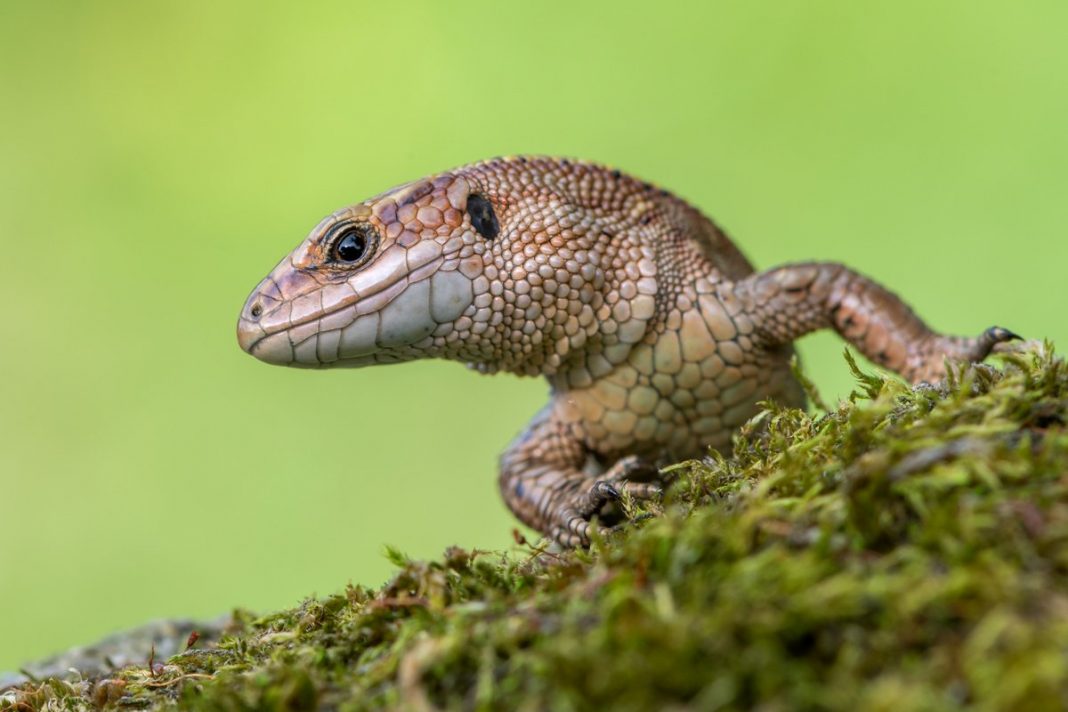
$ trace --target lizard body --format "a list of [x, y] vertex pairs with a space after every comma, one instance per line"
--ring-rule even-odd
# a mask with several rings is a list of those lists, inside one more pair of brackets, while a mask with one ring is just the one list
[[800, 406], [804, 395], [790, 372], [791, 340], [819, 328], [833, 328], [869, 358], [915, 382], [943, 377], [944, 358], [981, 361], [997, 343], [1015, 336], [995, 326], [971, 340], [933, 333], [897, 296], [870, 280], [835, 262], [794, 264], [758, 273], [718, 227], [680, 198], [620, 172], [588, 163], [541, 157], [512, 157], [484, 161], [410, 183], [330, 215], [253, 290], [241, 313], [237, 331], [241, 347], [263, 361], [292, 366], [364, 366], [433, 357], [463, 361], [483, 373], [502, 371], [548, 378], [551, 400], [501, 457], [500, 486], [506, 503], [522, 521], [567, 546], [589, 543], [590, 520], [625, 489], [642, 498], [659, 491], [649, 477], [658, 463], [699, 455], [708, 447], [727, 449], [732, 433], [756, 412], [756, 402], [769, 398]]

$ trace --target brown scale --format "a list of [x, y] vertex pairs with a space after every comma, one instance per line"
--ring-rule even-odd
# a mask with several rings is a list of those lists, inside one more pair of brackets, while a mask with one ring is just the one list
[[[790, 371], [791, 341], [815, 329], [832, 328], [872, 360], [914, 382], [942, 379], [945, 358], [976, 362], [1013, 334], [995, 326], [972, 340], [933, 333], [897, 296], [870, 280], [836, 263], [795, 264], [757, 273], [723, 232], [691, 206], [660, 189], [604, 167], [561, 159], [516, 157], [488, 160], [403, 186], [328, 217], [250, 296], [238, 327], [242, 346], [264, 360], [292, 365], [366, 365], [435, 357], [464, 361], [483, 373], [503, 371], [547, 377], [552, 389], [550, 401], [500, 458], [500, 485], [505, 501], [521, 520], [564, 545], [588, 544], [591, 520], [626, 489], [638, 497], [656, 496], [656, 465], [729, 446], [731, 434], [756, 412], [756, 402], [768, 398], [799, 406], [804, 398]], [[356, 268], [337, 263], [337, 226], [365, 224], [378, 240], [367, 260]], [[488, 237], [475, 227], [469, 202], [476, 194], [488, 199], [500, 233]]]

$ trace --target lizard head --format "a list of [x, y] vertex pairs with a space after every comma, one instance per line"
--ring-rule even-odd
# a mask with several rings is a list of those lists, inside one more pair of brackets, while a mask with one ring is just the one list
[[268, 363], [295, 366], [357, 366], [404, 361], [431, 354], [475, 300], [475, 281], [483, 271], [481, 256], [487, 240], [479, 231], [491, 232], [496, 219], [486, 198], [472, 192], [462, 176], [446, 174], [411, 183], [329, 215], [254, 289], [241, 311], [237, 336], [242, 349]]
[[483, 372], [505, 370], [526, 375], [571, 372], [580, 383], [610, 371], [645, 334], [656, 294], [654, 251], [635, 237], [659, 207], [652, 187], [599, 166], [560, 159], [515, 157], [485, 161], [411, 183], [331, 214], [259, 284], [246, 301], [237, 326], [241, 348], [265, 362], [295, 366], [360, 366], [437, 356], [465, 362]]

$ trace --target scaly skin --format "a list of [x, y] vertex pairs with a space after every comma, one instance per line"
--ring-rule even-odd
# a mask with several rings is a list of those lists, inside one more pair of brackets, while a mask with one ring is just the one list
[[[514, 157], [481, 162], [408, 184], [328, 216], [249, 296], [237, 327], [241, 347], [263, 361], [292, 366], [362, 366], [432, 357], [459, 360], [486, 374], [501, 371], [547, 377], [553, 390], [550, 401], [501, 457], [500, 484], [505, 501], [522, 521], [567, 546], [588, 544], [591, 521], [626, 489], [639, 498], [656, 495], [655, 465], [729, 447], [731, 434], [757, 411], [756, 402], [770, 397], [791, 406], [803, 404], [803, 396], [789, 369], [793, 338], [830, 326], [868, 357], [914, 382], [942, 378], [945, 358], [976, 362], [1014, 334], [996, 327], [973, 339], [943, 336], [928, 329], [898, 297], [865, 277], [835, 263], [793, 264], [758, 274], [725, 234], [693, 207], [664, 191], [605, 167], [559, 159]], [[365, 245], [361, 256], [345, 261], [360, 250], [340, 246], [347, 237]]]

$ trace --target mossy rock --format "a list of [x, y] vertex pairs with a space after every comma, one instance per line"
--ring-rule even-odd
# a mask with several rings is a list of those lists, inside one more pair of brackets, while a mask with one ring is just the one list
[[34, 682], [0, 693], [0, 709], [180, 708], [197, 710], [310, 709], [658, 709], [846, 709], [850, 710], [1065, 709], [1068, 700], [1068, 368], [1046, 348], [1006, 358], [1003, 371], [980, 365], [954, 374], [944, 386], [912, 389], [894, 379], [856, 372], [862, 392], [822, 415], [769, 407], [737, 437], [733, 455], [679, 464], [663, 504], [646, 509], [628, 502], [629, 525], [596, 541], [589, 551], [555, 552], [524, 543], [511, 552], [472, 552], [453, 547], [438, 561], [414, 561], [391, 551], [399, 571], [380, 591], [359, 587], [260, 618], [238, 613], [234, 632], [209, 649], [177, 654], [155, 669], [129, 667], [98, 680]]

